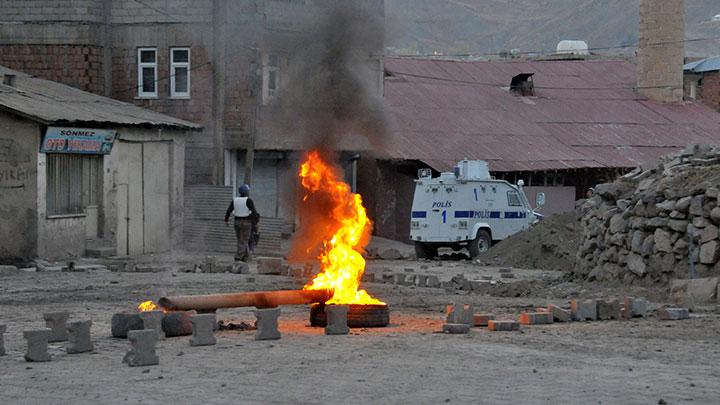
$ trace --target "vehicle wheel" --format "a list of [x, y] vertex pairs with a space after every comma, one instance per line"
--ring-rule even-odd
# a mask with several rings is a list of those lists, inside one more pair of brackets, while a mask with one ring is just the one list
[[478, 231], [478, 232], [474, 240], [470, 242], [468, 246], [468, 250], [470, 254], [471, 258], [475, 258], [481, 254], [488, 251], [491, 246], [491, 239], [490, 235], [487, 230], [482, 229]]
[[421, 242], [415, 242], [415, 250], [417, 259], [434, 259], [437, 255], [437, 247]]
[[[348, 327], [352, 328], [375, 327], [386, 327], [389, 323], [389, 309], [387, 305], [349, 305], [348, 316]], [[325, 304], [319, 303], [311, 305], [310, 320], [311, 327], [325, 327], [327, 322], [327, 316], [325, 310]]]

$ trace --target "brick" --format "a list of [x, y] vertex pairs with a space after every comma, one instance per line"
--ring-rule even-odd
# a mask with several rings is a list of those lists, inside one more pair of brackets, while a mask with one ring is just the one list
[[345, 335], [349, 333], [348, 320], [349, 305], [326, 305], [325, 308], [327, 319], [325, 330], [325, 335]]
[[572, 315], [570, 310], [567, 310], [553, 304], [549, 304], [547, 308], [548, 312], [552, 314], [553, 320], [555, 322], [570, 322], [572, 319]]
[[74, 354], [94, 351], [94, 347], [91, 338], [91, 332], [92, 320], [87, 320], [85, 321], [80, 321], [70, 322], [67, 327], [68, 331], [68, 342], [66, 346], [66, 352], [69, 354]]
[[609, 300], [597, 300], [597, 320], [619, 320], [621, 317], [621, 306], [619, 300], [615, 299]]
[[255, 335], [255, 340], [275, 340], [280, 339], [281, 335], [278, 329], [278, 318], [281, 312], [279, 307], [274, 308], [258, 309], [254, 311], [256, 318], [256, 325], [257, 329]]
[[475, 314], [474, 317], [474, 326], [479, 327], [487, 327], [490, 320], [495, 320], [495, 315], [493, 314]]
[[519, 319], [519, 323], [523, 325], [530, 325], [553, 324], [553, 317], [551, 313], [545, 312], [525, 313], [521, 313]]
[[48, 352], [48, 342], [52, 335], [52, 330], [49, 328], [42, 328], [44, 329], [32, 330], [27, 330], [22, 333], [27, 343], [27, 351], [24, 357], [27, 362], [44, 362], [51, 361], [51, 356]]
[[443, 325], [443, 333], [450, 334], [466, 334], [468, 333], [470, 329], [470, 325], [466, 324], [446, 323], [444, 324]]
[[520, 326], [518, 322], [511, 320], [488, 320], [488, 330], [493, 331], [516, 331], [520, 329]]
[[4, 356], [6, 353], [4, 345], [4, 333], [5, 335], [7, 329], [6, 325], [0, 325], [0, 356]]
[[689, 318], [689, 310], [686, 308], [660, 308], [657, 312], [658, 318], [661, 320], [681, 320]]
[[197, 314], [195, 315], [191, 315], [190, 318], [192, 325], [192, 336], [190, 340], [190, 346], [199, 346], [216, 345], [216, 339], [214, 335], [214, 331], [216, 322], [216, 314]]
[[575, 321], [582, 321], [589, 320], [593, 321], [597, 320], [597, 305], [595, 300], [588, 300], [580, 301], [574, 298], [571, 302], [571, 309], [572, 319]]
[[257, 258], [257, 270], [258, 274], [271, 275], [280, 275], [282, 271], [283, 263], [281, 258]]
[[165, 334], [162, 328], [162, 320], [164, 316], [164, 312], [161, 310], [156, 310], [152, 311], [146, 311], [140, 313], [140, 317], [143, 323], [143, 330], [153, 330], [157, 333], [158, 339], [165, 339]]
[[132, 330], [127, 334], [131, 347], [122, 360], [131, 367], [158, 365], [159, 363], [159, 358], [156, 353], [155, 347], [158, 339], [157, 333], [153, 330]]
[[456, 304], [452, 303], [446, 307], [446, 322], [453, 324], [463, 324], [474, 325], [474, 319], [473, 315], [474, 311], [472, 305], [462, 304]]
[[62, 342], [68, 340], [67, 321], [69, 317], [69, 312], [65, 311], [58, 312], [46, 313], [43, 316], [47, 328], [51, 329], [52, 332], [49, 338], [48, 342]]

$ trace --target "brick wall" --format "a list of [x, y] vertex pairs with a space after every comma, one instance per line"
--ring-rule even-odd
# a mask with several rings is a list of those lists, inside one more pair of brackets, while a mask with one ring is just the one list
[[694, 83], [696, 87], [695, 99], [704, 104], [717, 111], [720, 111], [720, 72], [716, 71], [717, 72], [708, 72], [700, 74], [686, 74], [684, 79], [685, 97], [691, 100], [691, 89]]
[[638, 91], [643, 95], [653, 100], [661, 102], [682, 102], [683, 88], [684, 39], [685, 35], [685, 11], [684, 0], [640, 0], [640, 24], [638, 54]]
[[104, 90], [103, 59], [103, 48], [98, 46], [80, 45], [46, 45], [33, 44], [29, 45], [0, 45], [0, 64], [16, 70], [22, 71], [45, 79], [60, 82], [87, 91], [98, 94], [102, 94]]

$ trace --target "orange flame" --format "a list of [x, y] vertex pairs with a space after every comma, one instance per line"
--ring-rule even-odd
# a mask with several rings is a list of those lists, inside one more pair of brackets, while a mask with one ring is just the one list
[[323, 160], [318, 151], [311, 151], [301, 166], [300, 175], [301, 183], [306, 192], [303, 200], [312, 204], [313, 197], [318, 197], [324, 201], [329, 201], [329, 210], [326, 214], [331, 218], [326, 230], [330, 237], [323, 241], [323, 248], [319, 258], [322, 270], [313, 281], [303, 288], [307, 290], [331, 290], [334, 294], [327, 304], [346, 304], [379, 305], [385, 304], [370, 296], [365, 290], [359, 289], [360, 280], [365, 268], [365, 261], [360, 252], [368, 244], [371, 222], [368, 217], [360, 195], [351, 192], [349, 185], [341, 180], [336, 169]]
[[140, 303], [137, 308], [139, 312], [144, 312], [156, 310], [158, 309], [157, 305], [156, 305], [151, 301], [147, 301]]

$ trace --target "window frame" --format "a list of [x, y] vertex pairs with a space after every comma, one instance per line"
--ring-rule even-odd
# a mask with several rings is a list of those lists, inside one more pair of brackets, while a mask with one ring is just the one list
[[[187, 99], [191, 98], [191, 51], [190, 47], [170, 47], [170, 97], [177, 99]], [[186, 68], [187, 84], [187, 92], [180, 92], [176, 91], [176, 77], [175, 68]], [[187, 62], [175, 62], [174, 51], [187, 51]]]
[[[280, 88], [280, 73], [282, 61], [280, 53], [271, 52], [263, 53], [263, 70], [262, 97], [264, 106], [273, 100], [277, 99]], [[270, 92], [270, 76], [271, 72], [274, 73], [274, 81], [275, 87], [272, 91], [272, 95]], [[276, 65], [270, 65], [271, 56], [276, 58]]]
[[[509, 207], [522, 207], [523, 203], [519, 192], [515, 190], [508, 190], [507, 193], [507, 203]], [[517, 199], [517, 204], [512, 204], [510, 198], [511, 193], [514, 194]]]
[[[156, 47], [139, 47], [137, 50], [137, 90], [138, 88], [137, 98], [158, 98], [158, 82], [159, 84], [158, 75], [158, 52]], [[144, 78], [143, 73], [143, 68], [148, 68], [152, 67], [154, 71], [154, 92], [145, 92], [143, 85]], [[142, 62], [142, 53], [148, 51], [154, 51], [154, 62]]]
[[45, 209], [47, 218], [83, 217], [87, 215], [87, 207], [100, 204], [100, 194], [102, 187], [102, 179], [103, 155], [79, 154], [47, 153], [45, 157], [46, 172], [46, 205]]

